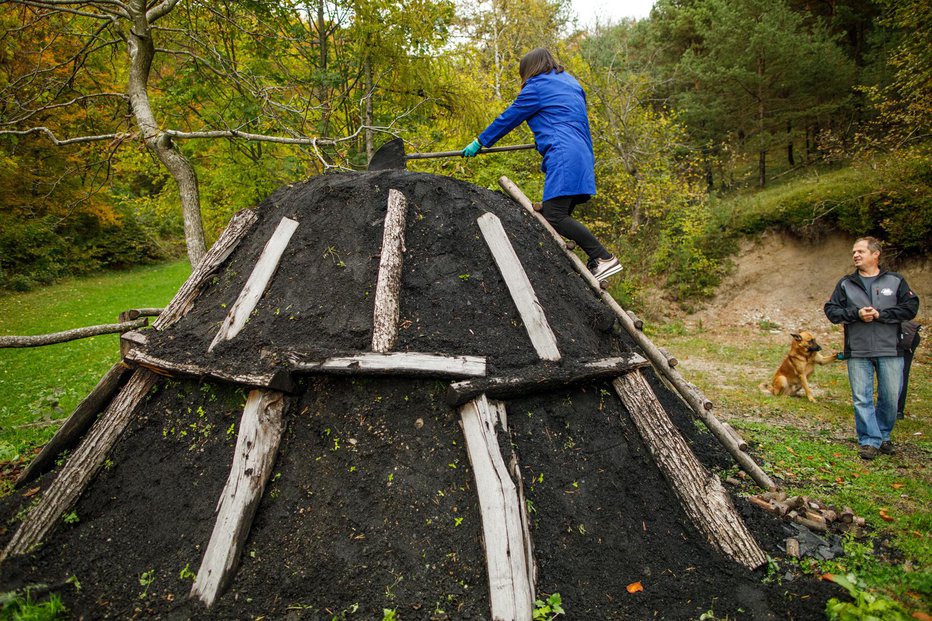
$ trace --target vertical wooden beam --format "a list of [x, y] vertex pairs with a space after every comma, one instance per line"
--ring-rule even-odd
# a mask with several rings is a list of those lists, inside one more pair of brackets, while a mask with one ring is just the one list
[[260, 299], [266, 290], [277, 268], [282, 255], [299, 223], [284, 216], [266, 244], [238, 298], [232, 306], [218, 332], [208, 348], [209, 353], [220, 342], [234, 338], [242, 329]]
[[402, 261], [405, 248], [404, 243], [406, 207], [406, 201], [404, 195], [396, 189], [389, 189], [388, 204], [384, 227], [379, 270], [374, 302], [372, 348], [376, 352], [389, 352], [397, 339], [400, 311], [400, 296]]
[[495, 422], [499, 415], [497, 409], [505, 405], [491, 405], [484, 395], [460, 407], [461, 421], [470, 461], [476, 481], [481, 514], [490, 593], [491, 617], [493, 621], [531, 621], [534, 596], [527, 568], [534, 566], [526, 545], [522, 519], [524, 508], [520, 503], [518, 492], [501, 455], [495, 431]]
[[718, 477], [705, 469], [692, 452], [663, 409], [646, 380], [640, 372], [632, 372], [615, 379], [613, 385], [658, 466], [673, 488], [689, 518], [710, 544], [737, 562], [750, 569], [754, 569], [766, 563], [767, 558], [736, 511]]
[[190, 595], [210, 607], [220, 597], [234, 575], [256, 511], [273, 468], [284, 427], [284, 397], [282, 393], [259, 389], [250, 392], [243, 412], [230, 473], [218, 503], [217, 519]]
[[44, 493], [38, 503], [29, 513], [0, 556], [0, 561], [10, 556], [23, 555], [42, 542], [58, 523], [62, 514], [73, 505], [96, 474], [129, 422], [137, 406], [143, 401], [157, 381], [157, 375], [145, 369], [137, 369], [119, 394], [110, 404], [65, 465], [56, 479]]
[[499, 219], [493, 213], [486, 213], [477, 220], [488, 247], [492, 253], [500, 272], [517, 307], [532, 343], [540, 358], [553, 361], [560, 360], [561, 356], [556, 343], [556, 338], [548, 323], [545, 315], [527, 276]]

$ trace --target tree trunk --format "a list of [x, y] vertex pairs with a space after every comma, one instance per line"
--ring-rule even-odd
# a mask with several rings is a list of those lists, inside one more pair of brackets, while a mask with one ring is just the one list
[[794, 149], [792, 137], [792, 121], [787, 121], [787, 150], [788, 164], [791, 166], [795, 166]]
[[177, 184], [181, 201], [187, 252], [192, 267], [196, 267], [206, 252], [206, 245], [202, 223], [197, 176], [193, 167], [173, 143], [171, 139], [163, 133], [153, 115], [147, 91], [148, 78], [155, 53], [155, 48], [146, 14], [146, 4], [144, 0], [132, 0], [128, 6], [133, 23], [126, 40], [131, 63], [128, 84], [128, 93], [132, 110], [146, 146], [155, 154], [170, 173]]
[[365, 107], [365, 117], [363, 121], [365, 142], [366, 160], [367, 162], [371, 160], [374, 153], [373, 138], [373, 132], [372, 128], [374, 124], [373, 117], [373, 110], [374, 82], [372, 72], [371, 58], [367, 56], [364, 63], [366, 96]]
[[766, 110], [764, 100], [764, 91], [763, 84], [765, 69], [765, 64], [763, 56], [759, 56], [757, 72], [758, 80], [757, 94], [758, 104], [758, 138], [760, 142], [759, 153], [759, 175], [758, 184], [760, 188], [765, 187], [766, 181], [766, 153], [764, 132], [765, 126], [765, 116]]

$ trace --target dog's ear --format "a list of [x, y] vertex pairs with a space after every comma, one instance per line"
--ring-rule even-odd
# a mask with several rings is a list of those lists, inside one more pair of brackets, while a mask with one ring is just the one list
[[791, 335], [795, 340], [800, 341], [802, 340], [802, 337], [799, 335], [801, 334], [791, 333]]

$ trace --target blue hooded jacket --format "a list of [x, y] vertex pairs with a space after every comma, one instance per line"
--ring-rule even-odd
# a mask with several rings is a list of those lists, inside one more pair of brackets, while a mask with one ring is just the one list
[[587, 115], [585, 92], [574, 77], [565, 72], [550, 72], [532, 77], [528, 80], [513, 103], [480, 134], [479, 141], [485, 147], [491, 146], [525, 120], [534, 134], [537, 149], [543, 158], [541, 170], [545, 175], [543, 200], [564, 196], [595, 194], [594, 154]]

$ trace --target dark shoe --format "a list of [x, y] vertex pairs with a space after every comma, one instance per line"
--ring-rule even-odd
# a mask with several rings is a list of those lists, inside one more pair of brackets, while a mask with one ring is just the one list
[[608, 259], [597, 259], [593, 261], [590, 261], [590, 270], [595, 278], [600, 281], [606, 279], [610, 276], [622, 271], [622, 267], [616, 257], [613, 256]]
[[895, 447], [891, 441], [883, 441], [880, 446], [879, 452], [884, 454], [889, 455], [895, 454]]
[[875, 459], [879, 452], [878, 448], [868, 445], [861, 445], [859, 451], [859, 457], [864, 460], [871, 460]]

